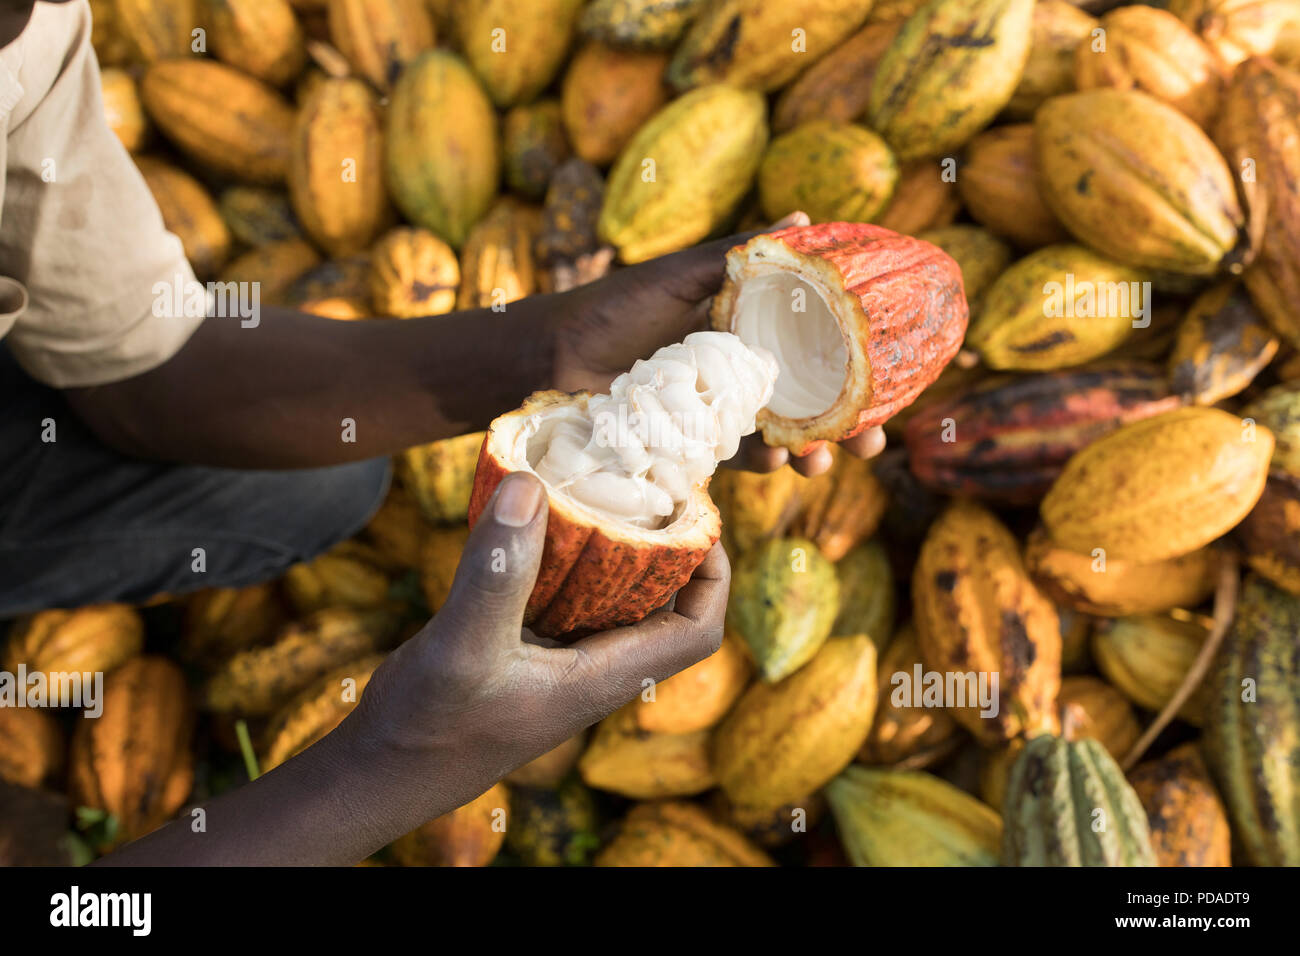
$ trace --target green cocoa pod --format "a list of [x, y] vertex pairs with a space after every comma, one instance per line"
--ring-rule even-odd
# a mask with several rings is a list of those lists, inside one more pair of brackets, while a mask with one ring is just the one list
[[893, 636], [896, 606], [895, 585], [893, 571], [883, 544], [877, 539], [873, 539], [855, 548], [835, 564], [840, 590], [840, 609], [830, 631], [834, 635], [867, 634], [880, 652], [885, 649]]
[[764, 214], [771, 220], [778, 220], [797, 210], [805, 211], [813, 222], [869, 222], [888, 205], [898, 180], [898, 167], [888, 147], [880, 137], [860, 125], [815, 119], [776, 138], [769, 147], [759, 170], [759, 192]]

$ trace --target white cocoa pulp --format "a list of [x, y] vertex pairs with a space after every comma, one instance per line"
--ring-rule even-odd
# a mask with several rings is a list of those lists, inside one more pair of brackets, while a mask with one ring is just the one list
[[750, 346], [728, 332], [693, 332], [680, 343], [664, 347], [613, 381], [609, 394], [590, 397], [584, 409], [576, 404], [536, 418], [519, 436], [526, 444], [519, 455], [551, 489], [597, 512], [645, 529], [660, 529], [674, 521], [694, 490], [706, 482], [721, 462], [735, 455], [741, 438], [755, 431], [757, 412], [770, 402], [778, 375], [777, 361], [765, 348]]

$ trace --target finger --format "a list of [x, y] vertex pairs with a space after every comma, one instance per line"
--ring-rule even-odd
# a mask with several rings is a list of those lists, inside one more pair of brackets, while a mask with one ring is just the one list
[[736, 455], [721, 465], [724, 467], [763, 474], [777, 470], [785, 465], [789, 456], [785, 448], [767, 446], [758, 434], [744, 437]]
[[882, 427], [877, 426], [865, 430], [857, 435], [843, 441], [839, 443], [841, 447], [856, 457], [863, 459], [873, 458], [882, 453], [886, 446], [886, 436]]
[[833, 464], [833, 458], [829, 448], [823, 442], [804, 455], [791, 458], [791, 464], [795, 471], [806, 477], [813, 477], [829, 470]]
[[810, 225], [810, 217], [803, 211], [796, 210], [774, 223], [769, 227], [770, 231], [775, 231], [786, 228], [793, 227], [801, 227]]
[[440, 633], [452, 639], [463, 635], [479, 644], [498, 635], [503, 643], [518, 644], [524, 607], [534, 585], [544, 545], [548, 509], [545, 488], [536, 476], [526, 472], [514, 472], [503, 478], [475, 525], [462, 554], [448, 599], [436, 617]]

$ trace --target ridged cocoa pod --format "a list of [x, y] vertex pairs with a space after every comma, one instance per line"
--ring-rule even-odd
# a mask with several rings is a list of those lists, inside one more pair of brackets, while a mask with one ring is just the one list
[[890, 201], [898, 180], [898, 167], [885, 141], [864, 127], [849, 123], [814, 119], [774, 139], [765, 153], [758, 175], [759, 194], [764, 214], [770, 220], [778, 220], [799, 209], [807, 213], [813, 222], [868, 221], [880, 213]]
[[212, 52], [215, 57], [273, 86], [285, 86], [301, 73], [306, 61], [303, 32], [288, 0], [207, 0], [206, 9]]
[[682, 39], [667, 70], [667, 80], [680, 92], [717, 82], [769, 92], [780, 88], [854, 31], [865, 19], [871, 5], [849, 0], [804, 0], [799, 4], [774, 5], [764, 0], [714, 0], [705, 4]]
[[1088, 739], [1069, 741], [1049, 734], [1031, 738], [1012, 768], [1003, 811], [1002, 864], [1014, 866], [1156, 866], [1156, 860], [1144, 809], [1119, 767], [1099, 741]]
[[509, 805], [509, 790], [504, 784], [498, 783], [469, 803], [426, 823], [395, 841], [391, 846], [393, 857], [401, 866], [414, 867], [426, 866], [477, 867], [488, 866], [496, 856], [505, 840]]
[[576, 155], [596, 165], [607, 165], [615, 159], [641, 126], [667, 102], [668, 93], [662, 78], [668, 57], [661, 53], [622, 50], [597, 43], [590, 43], [577, 50], [565, 74], [562, 89], [563, 124]]
[[1038, 106], [1053, 96], [1072, 91], [1075, 87], [1074, 64], [1076, 49], [1098, 24], [1097, 19], [1067, 0], [1040, 0], [1034, 6], [1032, 39], [1029, 55], [1019, 82], [1005, 110], [1005, 115], [1016, 120], [1030, 120]]
[[530, 102], [549, 85], [561, 66], [573, 35], [583, 0], [534, 0], [523, 6], [508, 0], [459, 0], [455, 18], [461, 47], [467, 60], [480, 78], [494, 103], [500, 108]]
[[961, 201], [955, 184], [944, 180], [936, 163], [918, 162], [901, 166], [892, 200], [873, 220], [876, 224], [904, 235], [917, 235], [922, 232], [950, 225], [956, 218], [961, 209]]
[[[1093, 634], [1092, 655], [1098, 669], [1107, 680], [1137, 705], [1154, 712], [1160, 711], [1178, 690], [1208, 635], [1209, 623], [1204, 617], [1179, 611], [1176, 615], [1133, 615], [1098, 623]], [[1203, 725], [1209, 692], [1208, 685], [1202, 684], [1179, 712], [1179, 718], [1198, 726]]]
[[230, 67], [213, 61], [186, 58], [156, 62], [144, 73], [140, 86], [142, 102], [159, 129], [181, 150], [204, 167], [245, 182], [271, 184], [283, 181], [289, 172], [295, 114], [292, 106], [269, 86]]
[[1168, 360], [1169, 376], [1173, 390], [1191, 404], [1212, 405], [1244, 390], [1275, 356], [1281, 343], [1253, 306], [1245, 291], [1234, 283], [1222, 283], [1212, 287], [1195, 300], [1181, 326]]
[[1271, 462], [1272, 468], [1300, 477], [1300, 384], [1285, 383], [1269, 389], [1240, 410], [1243, 421], [1252, 421], [1268, 429], [1275, 436], [1275, 444]]
[[826, 793], [843, 846], [853, 866], [996, 866], [1002, 827], [997, 813], [970, 795], [932, 775], [918, 771], [871, 768], [854, 765], [827, 786]]
[[615, 247], [624, 263], [636, 263], [695, 244], [718, 228], [748, 190], [756, 174], [767, 139], [766, 104], [760, 94], [723, 85], [698, 88], [668, 104], [640, 128], [625, 148], [611, 171], [598, 224], [600, 238]]
[[734, 469], [720, 469], [710, 482], [709, 491], [722, 516], [724, 542], [733, 561], [760, 542], [775, 535], [785, 528], [793, 518], [799, 505], [799, 495], [808, 482], [791, 469], [782, 468], [772, 472], [762, 474]]
[[917, 707], [902, 690], [900, 674], [914, 681], [917, 668], [923, 667], [914, 629], [910, 623], [900, 628], [880, 657], [876, 686], [877, 698], [875, 716], [869, 733], [856, 758], [863, 763], [889, 766], [904, 763], [909, 768], [920, 769], [950, 753], [959, 732], [959, 726], [942, 706]]
[[355, 79], [330, 79], [324, 82], [299, 111], [294, 133], [289, 191], [294, 211], [309, 237], [332, 256], [348, 256], [367, 247], [381, 230], [389, 214], [384, 182], [382, 121], [377, 97], [363, 82]]
[[237, 652], [266, 643], [285, 622], [286, 611], [275, 583], [263, 583], [241, 588], [214, 588], [201, 591], [190, 597], [186, 603], [185, 620], [178, 652], [184, 660], [209, 667]]
[[44, 710], [23, 706], [6, 705], [0, 708], [0, 779], [22, 787], [37, 788], [63, 768], [65, 745], [62, 729], [52, 716]]
[[456, 569], [468, 538], [469, 530], [467, 526], [459, 526], [434, 528], [428, 533], [423, 544], [420, 561], [420, 584], [428, 609], [435, 612], [440, 609], [449, 597]]
[[911, 417], [903, 431], [911, 470], [925, 485], [942, 492], [1013, 504], [1031, 504], [1042, 499], [1072, 454], [1121, 425], [1179, 407], [1179, 398], [1170, 394], [1166, 380], [1156, 367], [1142, 363], [1120, 362], [1089, 367], [1052, 371], [1016, 377], [1000, 376], [977, 383], [967, 391], [945, 401], [933, 403]]
[[462, 245], [473, 225], [486, 213], [495, 196], [500, 172], [500, 151], [496, 114], [476, 78], [459, 58], [442, 50], [425, 53], [404, 69], [390, 96], [385, 141], [388, 189], [395, 204], [412, 223], [430, 229], [457, 249]]
[[1129, 773], [1129, 781], [1144, 806], [1158, 865], [1165, 867], [1230, 867], [1231, 838], [1225, 807], [1216, 790], [1196, 744], [1189, 743], [1174, 749], [1160, 759], [1143, 763]]
[[630, 811], [620, 826], [618, 834], [595, 856], [594, 865], [605, 867], [666, 867], [773, 866], [771, 859], [737, 830], [718, 822], [698, 806], [683, 802], [668, 801], [639, 804]]
[[956, 261], [961, 268], [965, 292], [972, 316], [978, 314], [982, 306], [984, 294], [999, 275], [1012, 263], [1012, 252], [1009, 246], [987, 229], [969, 224], [958, 224], [922, 232], [917, 238], [936, 244]]
[[648, 688], [631, 704], [638, 727], [643, 731], [659, 734], [686, 734], [710, 728], [720, 721], [743, 692], [751, 677], [752, 670], [744, 642], [733, 634], [726, 634], [717, 652], [654, 686], [653, 697], [647, 698]]
[[771, 849], [786, 845], [804, 836], [820, 822], [827, 808], [826, 801], [820, 792], [813, 793], [775, 809], [746, 807], [733, 804], [722, 790], [714, 791], [708, 805], [719, 820], [741, 832], [760, 846]]
[[1012, 97], [1028, 55], [1032, 33], [1033, 0], [931, 0], [908, 19], [882, 60], [875, 74], [867, 116], [870, 126], [883, 136], [902, 162], [934, 157], [961, 146], [996, 116]]
[[404, 318], [443, 314], [454, 310], [461, 274], [456, 255], [450, 247], [430, 231], [416, 227], [400, 227], [386, 233], [371, 249], [370, 299], [374, 310], [382, 315]]
[[116, 10], [116, 0], [89, 0], [92, 17], [91, 44], [101, 68], [119, 67], [125, 65], [132, 58], [133, 52], [127, 39], [123, 34]]
[[270, 719], [262, 736], [265, 741], [260, 769], [265, 773], [306, 749], [336, 728], [355, 706], [374, 672], [385, 659], [383, 653], [360, 656], [320, 676], [280, 707]]
[[1270, 473], [1259, 501], [1234, 531], [1234, 536], [1242, 548], [1250, 567], [1279, 587], [1293, 594], [1300, 594], [1300, 477], [1274, 468]]
[[397, 473], [402, 483], [415, 497], [426, 517], [435, 524], [463, 522], [467, 517], [476, 464], [485, 433], [476, 432], [411, 448], [402, 453], [397, 464]]
[[826, 558], [833, 562], [839, 561], [852, 549], [875, 533], [888, 503], [888, 494], [884, 486], [875, 476], [870, 462], [836, 450], [834, 464], [830, 470], [809, 480], [802, 488], [800, 494], [800, 508], [788, 530], [791, 535], [812, 540]]
[[[1193, 121], [1172, 107], [1135, 90], [1097, 89], [1051, 98], [1035, 115], [1035, 139], [1043, 199], [1074, 236], [1122, 263], [1181, 274], [1210, 276], [1220, 272], [1239, 272], [1253, 254], [1231, 172], [1215, 146]], [[1089, 185], [1083, 192], [1077, 188], [1081, 180]]]
[[220, 282], [257, 283], [261, 305], [286, 304], [289, 300], [291, 287], [321, 263], [320, 253], [304, 238], [291, 238], [266, 243], [247, 252], [227, 264], [220, 276]]
[[14, 674], [21, 664], [29, 673], [41, 672], [48, 676], [57, 673], [111, 671], [138, 655], [143, 647], [144, 625], [135, 609], [123, 604], [88, 605], [74, 610], [46, 610], [17, 619], [12, 625], [3, 656], [3, 670]]
[[1246, 578], [1233, 624], [1206, 684], [1213, 692], [1206, 714], [1205, 754], [1228, 810], [1235, 842], [1242, 848], [1242, 861], [1255, 866], [1300, 866], [1300, 770], [1300, 676], [1295, 635], [1300, 631], [1300, 600], [1253, 575]]
[[828, 636], [839, 609], [839, 587], [834, 565], [823, 556], [813, 542], [798, 537], [767, 540], [742, 557], [735, 567], [727, 616], [738, 635], [745, 640], [762, 680], [775, 684], [811, 660]]
[[1208, 46], [1216, 53], [1229, 69], [1252, 56], [1271, 56], [1285, 37], [1300, 30], [1300, 5], [1293, 0], [1170, 0], [1168, 10], [1197, 32]]
[[1025, 552], [1026, 565], [1041, 589], [1056, 602], [1080, 612], [1110, 617], [1161, 612], [1180, 607], [1196, 607], [1213, 593], [1218, 558], [1209, 546], [1171, 559], [1145, 563], [1106, 558], [1099, 554], [1073, 552], [1055, 545], [1040, 526], [1027, 537]]
[[1140, 4], [1110, 11], [1099, 21], [1106, 39], [1080, 42], [1075, 50], [1075, 81], [1078, 89], [1111, 88], [1144, 92], [1178, 109], [1199, 125], [1205, 127], [1217, 113], [1223, 89], [1222, 66], [1215, 55], [1190, 28], [1168, 11]]
[[[1240, 64], [1226, 93], [1214, 138], [1237, 176], [1256, 240], [1263, 239], [1256, 262], [1244, 275], [1252, 299], [1276, 331], [1294, 346], [1300, 344], [1300, 197], [1295, 184], [1300, 181], [1300, 74], [1259, 57]], [[1295, 27], [1300, 38], [1300, 14]]]
[[186, 255], [197, 276], [203, 279], [214, 277], [228, 257], [231, 247], [231, 235], [212, 198], [200, 183], [185, 171], [152, 157], [138, 157], [136, 162], [161, 212], [165, 227], [180, 239]]
[[173, 663], [159, 656], [136, 657], [105, 678], [100, 718], [80, 717], [74, 734], [69, 757], [69, 776], [74, 804], [104, 810], [118, 819], [116, 841], [129, 841], [148, 833], [171, 818], [185, 802], [193, 783], [193, 755], [189, 747], [193, 718], [183, 674]]
[[524, 865], [545, 867], [585, 865], [598, 845], [599, 814], [592, 792], [578, 781], [571, 780], [554, 789], [510, 788], [509, 819], [505, 845]]
[[532, 249], [541, 228], [541, 211], [507, 197], [500, 199], [470, 233], [462, 250], [461, 265], [461, 283], [456, 304], [457, 309], [489, 308], [502, 309], [509, 303], [527, 297], [537, 290], [538, 278]]
[[968, 143], [965, 157], [959, 169], [956, 187], [971, 217], [991, 231], [1024, 248], [1031, 249], [1068, 240], [1068, 233], [1042, 197], [1038, 161], [1034, 148], [1033, 124], [1025, 123], [995, 127], [977, 135]]
[[187, 56], [191, 53], [192, 31], [200, 26], [197, 0], [113, 0], [112, 27], [125, 40], [132, 58], [148, 63], [166, 58]]
[[901, 19], [882, 20], [873, 15], [857, 32], [819, 59], [781, 93], [773, 109], [772, 126], [774, 132], [783, 133], [814, 119], [849, 122], [859, 118], [866, 110], [869, 103], [873, 78], [880, 61], [902, 25]]
[[706, 0], [592, 0], [584, 9], [579, 20], [579, 30], [584, 37], [616, 46], [643, 49], [667, 50], [674, 46], [700, 8], [704, 6]]
[[390, 646], [398, 628], [398, 616], [389, 608], [372, 609], [330, 608], [315, 613], [286, 627], [271, 644], [246, 650], [233, 656], [214, 672], [204, 689], [204, 704], [209, 710], [247, 715], [269, 715], [336, 667]]
[[141, 149], [148, 139], [150, 127], [141, 102], [134, 77], [128, 71], [107, 67], [101, 71], [101, 87], [105, 116], [109, 126], [128, 151], [133, 153]]
[[513, 771], [505, 777], [505, 783], [523, 788], [552, 788], [557, 786], [566, 778], [576, 765], [585, 748], [587, 736], [585, 730], [565, 741], [556, 747]]
[[502, 126], [504, 175], [507, 186], [523, 198], [536, 201], [544, 198], [553, 173], [570, 155], [570, 146], [565, 134], [561, 105], [556, 99], [543, 99], [531, 104], [513, 107], [505, 115]]
[[291, 566], [285, 573], [283, 580], [287, 596], [299, 613], [307, 613], [331, 607], [349, 607], [368, 608], [381, 604], [386, 600], [391, 583], [380, 559], [367, 547], [355, 541], [346, 541], [310, 561]]
[[[1018, 542], [992, 513], [972, 502], [959, 499], [940, 515], [928, 532], [913, 574], [914, 621], [925, 669], [943, 674], [973, 674], [966, 682], [966, 706], [949, 706], [950, 714], [983, 743], [993, 744], [1027, 732], [1056, 726], [1055, 704], [1060, 682], [1061, 633], [1055, 608], [1035, 587], [1022, 565]], [[982, 715], [974, 681], [998, 674], [996, 714]]]
[[354, 71], [381, 91], [388, 91], [406, 65], [435, 44], [435, 29], [429, 10], [423, 0], [328, 0], [330, 39], [352, 66]]
[[1235, 526], [1255, 505], [1263, 491], [1274, 442], [1271, 433], [1220, 410], [1188, 406], [1122, 426], [1074, 454], [1044, 499], [1039, 512], [1052, 539], [1065, 548], [1085, 553], [1101, 547], [1107, 557], [1146, 563], [1176, 557], [1203, 547]]
[[589, 786], [635, 799], [655, 799], [695, 795], [713, 787], [717, 781], [710, 765], [708, 729], [685, 733], [651, 733], [638, 727], [635, 704], [628, 704], [600, 722], [577, 765], [583, 781]]
[[838, 636], [865, 634], [871, 638], [879, 653], [889, 645], [893, 637], [896, 598], [893, 573], [886, 550], [879, 540], [873, 539], [855, 548], [836, 563], [836, 571], [840, 586], [840, 609], [831, 629], [831, 635]]
[[419, 568], [423, 547], [431, 528], [410, 493], [401, 485], [391, 487], [383, 503], [362, 532], [362, 536], [385, 562], [385, 566], [395, 570], [406, 570]]
[[300, 237], [301, 231], [286, 192], [273, 188], [235, 185], [224, 189], [218, 197], [218, 209], [233, 238], [246, 246], [254, 247]]
[[604, 182], [599, 171], [589, 163], [574, 157], [562, 164], [556, 171], [548, 187], [540, 231], [534, 245], [535, 259], [541, 270], [538, 279], [542, 292], [561, 292], [600, 278], [609, 270], [613, 250], [603, 245], [598, 235], [598, 221], [603, 203]]
[[876, 705], [876, 651], [870, 637], [863, 635], [830, 638], [807, 664], [777, 684], [754, 683], [718, 727], [713, 739], [713, 765], [719, 784], [734, 805], [760, 810], [775, 810], [823, 787], [853, 759], [869, 732]]

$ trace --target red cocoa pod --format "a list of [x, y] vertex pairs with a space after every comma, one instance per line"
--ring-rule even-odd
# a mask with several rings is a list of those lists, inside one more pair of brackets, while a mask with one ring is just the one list
[[[781, 230], [756, 237], [727, 253], [726, 279], [711, 308], [713, 328], [737, 334], [746, 344], [761, 346], [774, 353], [782, 370], [772, 400], [757, 416], [765, 442], [802, 455], [820, 440], [839, 441], [881, 423], [912, 402], [938, 375], [960, 348], [969, 317], [959, 265], [935, 245], [870, 224], [833, 222]], [[780, 334], [780, 325], [798, 322], [800, 335]], [[796, 340], [799, 354], [788, 354]]]
[[1018, 376], [998, 376], [952, 398], [928, 406], [910, 419], [903, 433], [912, 472], [924, 485], [937, 491], [1009, 504], [1033, 504], [1043, 497], [1072, 453], [1121, 425], [1173, 409], [1181, 404], [1158, 368], [1143, 362], [1110, 363]]

